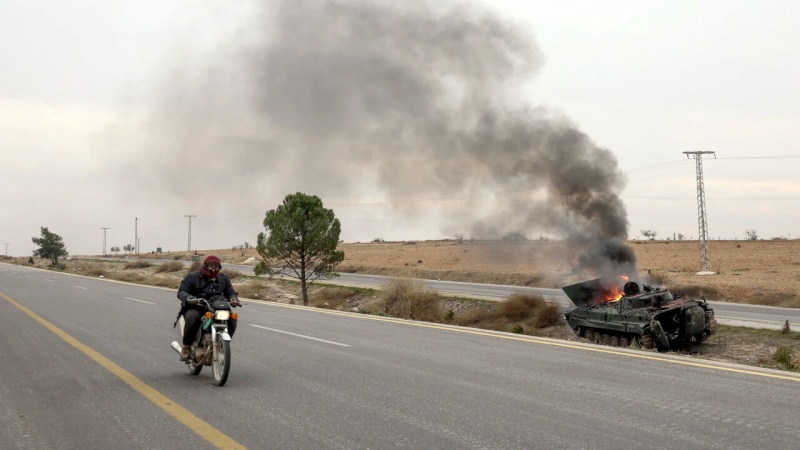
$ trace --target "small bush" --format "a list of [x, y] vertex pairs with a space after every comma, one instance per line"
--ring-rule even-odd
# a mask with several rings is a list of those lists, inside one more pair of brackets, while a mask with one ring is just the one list
[[173, 255], [173, 260], [182, 260], [183, 258], [183, 256], [181, 255]]
[[788, 370], [794, 370], [797, 368], [794, 363], [794, 351], [792, 347], [788, 346], [780, 346], [776, 351], [773, 357], [774, 360], [778, 363], [781, 368]]
[[545, 304], [538, 311], [533, 325], [537, 328], [545, 328], [558, 325], [562, 322], [562, 317], [559, 306], [554, 303], [545, 302]]
[[513, 294], [506, 301], [490, 306], [485, 309], [476, 309], [461, 315], [457, 315], [453, 321], [456, 325], [469, 326], [508, 332], [510, 323], [516, 324], [510, 328], [512, 332], [518, 327], [525, 333], [560, 324], [562, 320], [558, 304], [545, 301], [541, 296], [533, 295]]
[[506, 301], [499, 303], [496, 309], [496, 315], [512, 322], [520, 321], [529, 317], [533, 311], [543, 307], [545, 303], [544, 298], [537, 296], [518, 294], [512, 294]]
[[184, 268], [184, 265], [181, 263], [175, 261], [173, 262], [169, 262], [162, 264], [156, 269], [155, 273], [164, 273], [180, 271]]
[[426, 288], [420, 280], [403, 278], [392, 278], [381, 291], [380, 297], [384, 305], [384, 311], [391, 316], [431, 322], [443, 322], [444, 315], [438, 300], [438, 294]]
[[152, 266], [153, 264], [147, 261], [136, 261], [132, 262], [129, 262], [124, 265], [123, 269], [129, 270], [127, 269], [139, 269], [148, 268]]
[[198, 261], [194, 261], [189, 267], [188, 271], [191, 272], [193, 272], [199, 270], [202, 265], [202, 263]]
[[524, 330], [522, 326], [518, 324], [514, 324], [511, 328], [511, 332], [517, 334], [523, 334], [524, 332]]

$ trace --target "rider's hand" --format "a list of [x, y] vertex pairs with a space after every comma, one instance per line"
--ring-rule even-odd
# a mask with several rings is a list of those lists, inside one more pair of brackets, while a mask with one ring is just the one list
[[231, 297], [229, 300], [230, 305], [233, 307], [241, 306], [241, 304], [238, 299], [237, 297]]
[[193, 305], [198, 303], [198, 298], [193, 296], [187, 296], [185, 300], [185, 303], [188, 304]]

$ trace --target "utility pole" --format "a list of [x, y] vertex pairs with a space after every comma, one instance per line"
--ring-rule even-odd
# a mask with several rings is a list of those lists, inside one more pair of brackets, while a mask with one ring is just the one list
[[196, 215], [184, 215], [184, 217], [188, 217], [188, 244], [187, 251], [191, 251], [191, 221], [193, 217], [196, 217]]
[[135, 232], [134, 247], [134, 253], [138, 255], [139, 251], [139, 247], [138, 242], [139, 242], [138, 237], [138, 217], [136, 217], [135, 220]]
[[5, 256], [8, 256], [8, 245], [11, 243], [4, 243], [5, 247]]
[[708, 244], [708, 235], [704, 188], [702, 164], [702, 154], [712, 154], [716, 158], [715, 152], [711, 151], [699, 151], [697, 152], [683, 152], [688, 157], [694, 157], [696, 161], [697, 195], [698, 201], [698, 216], [699, 238], [701, 246], [700, 254], [701, 256], [701, 271], [710, 271], [710, 262]]
[[104, 230], [103, 231], [103, 246], [102, 255], [105, 256], [106, 256], [106, 231], [111, 228], [105, 227], [100, 229]]

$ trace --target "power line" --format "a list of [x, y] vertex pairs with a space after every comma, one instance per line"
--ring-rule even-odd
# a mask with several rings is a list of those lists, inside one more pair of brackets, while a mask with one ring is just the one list
[[744, 159], [761, 159], [766, 160], [789, 159], [800, 159], [800, 155], [778, 155], [776, 156], [758, 156], [750, 157], [746, 156], [738, 157], [729, 157], [715, 158], [721, 160]]
[[[737, 201], [744, 200], [754, 200], [758, 201], [771, 200], [786, 200], [795, 201], [800, 200], [800, 197], [725, 197], [713, 196], [706, 198], [714, 200], [733, 200]], [[692, 197], [681, 197], [659, 196], [630, 196], [626, 195], [621, 198], [630, 199], [664, 200], [686, 200]]]

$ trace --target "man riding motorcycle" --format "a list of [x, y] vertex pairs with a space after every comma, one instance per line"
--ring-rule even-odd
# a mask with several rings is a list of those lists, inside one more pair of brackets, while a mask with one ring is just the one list
[[[217, 256], [211, 255], [205, 258], [200, 270], [187, 274], [181, 282], [177, 295], [182, 303], [181, 313], [184, 317], [183, 343], [180, 355], [180, 361], [187, 361], [190, 356], [190, 347], [193, 342], [201, 324], [200, 318], [205, 311], [204, 307], [197, 304], [198, 297], [208, 300], [215, 295], [223, 295], [233, 307], [240, 306], [237, 293], [233, 288], [230, 278], [225, 273], [220, 273], [221, 267], [221, 261]], [[230, 320], [228, 326], [228, 333], [232, 337], [236, 328], [237, 320]]]

